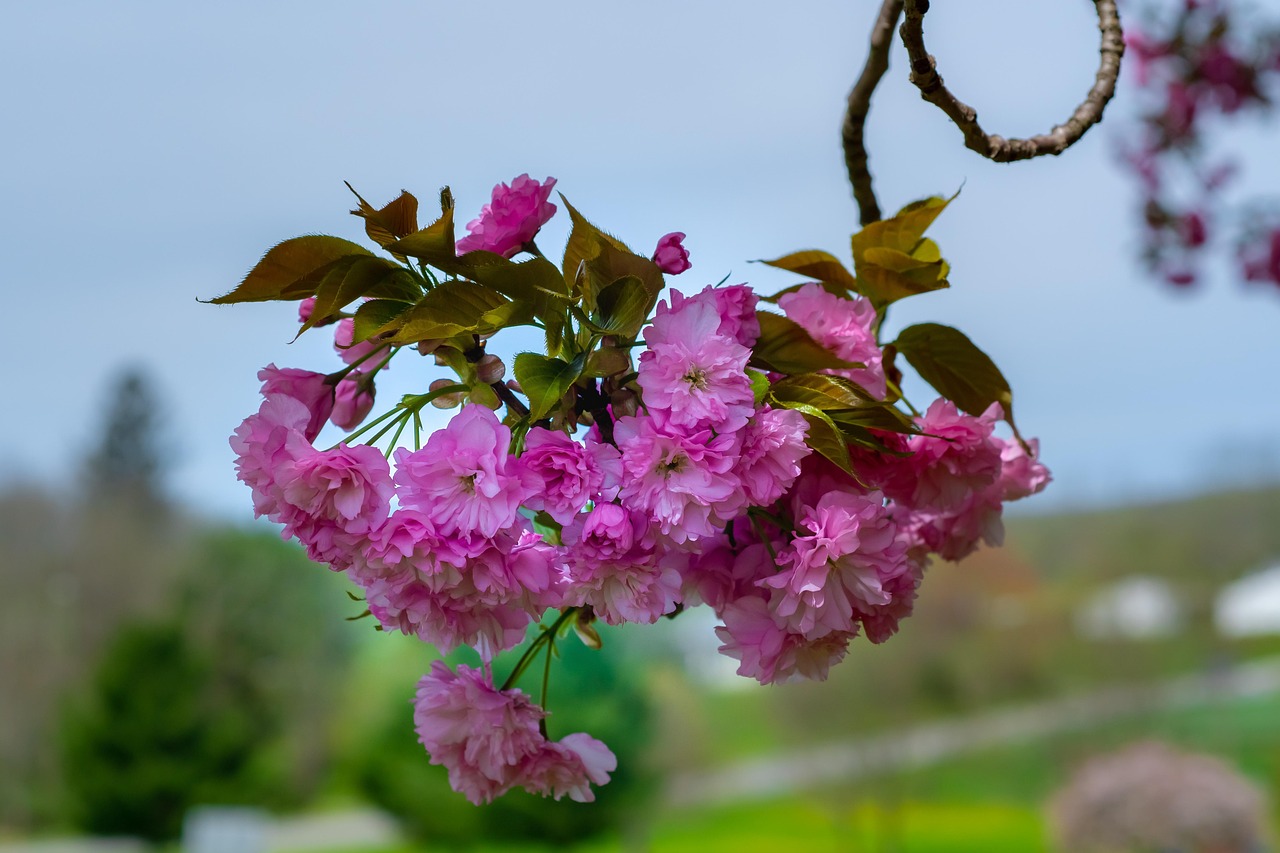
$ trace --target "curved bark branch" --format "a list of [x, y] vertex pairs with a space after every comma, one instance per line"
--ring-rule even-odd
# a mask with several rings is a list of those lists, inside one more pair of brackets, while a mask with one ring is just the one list
[[910, 80], [920, 89], [923, 99], [937, 105], [963, 132], [966, 147], [997, 163], [1028, 159], [1047, 154], [1060, 154], [1081, 138], [1090, 127], [1101, 121], [1104, 108], [1113, 95], [1124, 49], [1123, 34], [1115, 0], [1093, 0], [1098, 16], [1101, 36], [1100, 63], [1094, 84], [1085, 99], [1066, 122], [1056, 126], [1048, 133], [1024, 139], [1009, 139], [985, 132], [978, 122], [976, 110], [957, 99], [946, 87], [937, 71], [934, 57], [928, 54], [923, 38], [923, 19], [929, 8], [929, 0], [905, 0], [905, 19], [899, 31], [911, 62]]
[[847, 171], [860, 212], [861, 224], [865, 226], [882, 218], [873, 188], [864, 139], [864, 127], [869, 109], [871, 96], [888, 67], [888, 55], [892, 40], [892, 31], [902, 13], [904, 0], [884, 0], [870, 38], [870, 48], [864, 68], [849, 94], [842, 130], [842, 137]]

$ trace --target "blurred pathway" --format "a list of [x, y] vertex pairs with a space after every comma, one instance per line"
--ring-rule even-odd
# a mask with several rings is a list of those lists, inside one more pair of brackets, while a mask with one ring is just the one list
[[1268, 658], [1205, 674], [1177, 678], [1157, 685], [1117, 688], [923, 725], [875, 736], [840, 741], [726, 765], [712, 771], [678, 774], [668, 784], [668, 801], [682, 806], [766, 798], [826, 782], [855, 780], [881, 772], [927, 766], [951, 757], [991, 747], [1091, 727], [1103, 721], [1155, 711], [1210, 704], [1223, 700], [1280, 693], [1280, 658]]
[[[388, 847], [401, 842], [401, 835], [393, 818], [372, 808], [328, 813], [284, 817], [267, 820], [262, 838], [263, 846], [252, 848], [270, 853], [317, 852], [327, 850]], [[0, 839], [0, 853], [154, 853], [154, 849], [135, 839], [68, 838], [6, 843]], [[224, 846], [217, 849], [238, 849]]]

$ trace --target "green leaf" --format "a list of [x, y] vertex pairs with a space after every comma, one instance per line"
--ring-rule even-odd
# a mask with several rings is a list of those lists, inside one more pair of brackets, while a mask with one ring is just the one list
[[621, 241], [597, 228], [578, 212], [568, 201], [563, 194], [559, 193], [560, 198], [571, 218], [572, 227], [562, 263], [563, 278], [572, 286], [580, 264], [597, 256], [602, 245], [610, 245], [617, 250], [630, 253], [630, 249]]
[[869, 428], [912, 435], [920, 431], [911, 419], [889, 403], [878, 403], [854, 409], [838, 410], [830, 410], [829, 414], [837, 422], [848, 438], [852, 428]]
[[555, 408], [582, 373], [584, 359], [580, 356], [570, 364], [560, 359], [526, 351], [515, 356], [513, 368], [516, 380], [529, 400], [530, 418], [535, 421], [544, 417]]
[[770, 392], [770, 383], [766, 373], [749, 368], [746, 371], [752, 387], [754, 402], [757, 407], [763, 403]]
[[506, 297], [489, 288], [466, 281], [452, 280], [441, 283], [426, 294], [381, 332], [395, 332], [389, 339], [392, 343], [412, 343], [422, 340], [447, 338], [464, 333], [487, 334], [496, 331], [498, 327], [485, 319], [490, 312], [509, 303]]
[[284, 300], [300, 300], [313, 295], [329, 266], [348, 256], [372, 256], [371, 252], [355, 243], [341, 238], [321, 235], [309, 235], [286, 240], [270, 249], [232, 292], [208, 301], [214, 304], [227, 304], [258, 301]]
[[949, 287], [949, 265], [942, 259], [936, 243], [923, 237], [923, 233], [956, 196], [947, 199], [933, 197], [907, 205], [892, 218], [870, 224], [852, 237], [851, 242], [859, 291], [870, 299], [878, 309], [908, 296]]
[[596, 297], [596, 311], [592, 319], [594, 325], [601, 330], [628, 338], [635, 338], [644, 322], [652, 306], [650, 294], [642, 281], [633, 274], [618, 279], [602, 289]]
[[773, 260], [765, 260], [760, 262], [770, 266], [790, 271], [829, 285], [828, 290], [847, 296], [850, 291], [857, 291], [857, 284], [854, 277], [835, 256], [820, 250], [807, 250], [793, 253]]
[[362, 304], [355, 312], [352, 344], [359, 343], [369, 338], [394, 321], [402, 314], [412, 307], [412, 303], [386, 299], [375, 299]]
[[365, 230], [370, 239], [384, 248], [397, 240], [418, 231], [417, 219], [418, 201], [409, 191], [402, 190], [399, 196], [382, 208], [376, 209], [365, 200], [350, 184], [346, 183], [347, 188], [356, 196], [359, 204], [351, 213], [365, 220]]
[[366, 296], [389, 298], [412, 302], [421, 296], [422, 292], [411, 273], [403, 267], [389, 260], [372, 256], [349, 256], [332, 265], [316, 289], [316, 301], [310, 316], [298, 333], [332, 320], [348, 305], [357, 299]]
[[972, 415], [980, 415], [993, 403], [1001, 403], [1008, 421], [1012, 424], [1012, 398], [1009, 384], [995, 363], [963, 333], [953, 327], [932, 323], [925, 323], [907, 327], [901, 331], [894, 345], [922, 377], [942, 395], [951, 400], [962, 410]]
[[476, 251], [458, 258], [467, 268], [465, 273], [468, 278], [485, 285], [514, 300], [529, 303], [538, 317], [544, 320], [556, 316], [563, 317], [566, 309], [572, 302], [564, 281], [555, 266], [544, 258], [536, 257], [517, 263], [490, 252]]
[[880, 404], [866, 390], [847, 378], [820, 373], [808, 372], [787, 377], [772, 385], [772, 396], [777, 400], [811, 405], [823, 411], [857, 408]]
[[648, 297], [642, 316], [647, 317], [666, 285], [661, 269], [650, 259], [633, 254], [627, 250], [617, 248], [611, 244], [603, 243], [595, 256], [585, 262], [586, 278], [583, 284], [582, 301], [589, 312], [599, 309], [599, 293], [620, 279], [630, 276], [640, 280]]
[[809, 447], [829, 460], [848, 473], [853, 474], [847, 443], [839, 428], [829, 415], [816, 407], [802, 403], [780, 402], [781, 406], [801, 412], [808, 422], [809, 428], [805, 441]]
[[805, 330], [789, 318], [769, 312], [757, 311], [762, 333], [754, 346], [750, 363], [757, 368], [790, 374], [803, 373], [825, 369], [856, 367], [864, 365], [845, 361], [839, 358], [816, 342]]

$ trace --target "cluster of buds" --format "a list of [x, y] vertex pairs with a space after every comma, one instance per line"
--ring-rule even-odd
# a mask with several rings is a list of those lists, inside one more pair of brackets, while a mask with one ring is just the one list
[[[983, 543], [1000, 544], [1002, 504], [1041, 491], [1050, 475], [1013, 427], [1010, 388], [991, 360], [957, 329], [930, 323], [907, 327], [890, 343], [879, 339], [884, 312], [896, 300], [949, 286], [949, 267], [924, 231], [949, 202], [933, 197], [853, 235], [854, 272], [827, 252], [804, 251], [765, 262], [811, 279], [764, 300], [746, 284], [668, 291], [665, 277], [691, 268], [682, 233], [667, 234], [647, 257], [594, 227], [566, 202], [573, 224], [561, 266], [544, 258], [534, 240], [557, 208], [548, 198], [552, 183], [523, 177], [499, 187], [463, 239], [454, 241], [452, 195], [443, 191], [441, 219], [419, 230], [416, 199], [406, 193], [379, 210], [360, 202], [367, 233], [391, 256], [383, 259], [339, 238], [303, 237], [277, 245], [224, 302], [300, 298], [302, 331], [336, 321], [336, 346], [348, 365], [334, 374], [265, 368], [262, 405], [231, 436], [239, 477], [253, 492], [254, 508], [302, 544], [312, 559], [348, 576], [380, 629], [413, 636], [443, 652], [474, 648], [482, 668], [436, 664], [418, 685], [414, 717], [420, 741], [472, 802], [487, 802], [514, 787], [589, 802], [617, 765], [608, 748], [585, 732], [550, 738], [546, 710], [516, 685], [531, 664], [571, 630], [598, 647], [593, 622], [650, 624], [703, 604], [719, 615], [720, 651], [739, 661], [738, 673], [764, 683], [824, 678], [858, 635], [883, 643], [909, 615], [930, 559], [959, 560]], [[374, 377], [406, 349], [428, 354], [441, 376], [423, 378], [426, 389], [373, 418]], [[496, 333], [521, 324], [542, 330], [547, 349], [515, 355], [511, 370], [487, 345]], [[942, 395], [922, 412], [902, 397], [899, 354]], [[457, 410], [445, 426], [424, 436], [421, 411], [428, 405]], [[327, 450], [314, 444], [326, 421], [352, 433]], [[525, 647], [502, 681], [495, 679], [500, 654]]]
[[[1219, 199], [1238, 171], [1232, 162], [1214, 157], [1211, 129], [1241, 116], [1269, 112], [1273, 104], [1270, 93], [1280, 75], [1280, 32], [1245, 20], [1246, 14], [1227, 0], [1187, 0], [1174, 12], [1161, 15], [1148, 8], [1146, 31], [1130, 25], [1126, 37], [1127, 52], [1134, 63], [1134, 78], [1144, 97], [1137, 144], [1125, 146], [1122, 157], [1138, 180], [1142, 193], [1145, 231], [1143, 257], [1150, 270], [1169, 283], [1183, 288], [1194, 284], [1199, 277], [1203, 254], [1219, 235], [1230, 230], [1228, 213]], [[1248, 281], [1280, 285], [1280, 221], [1256, 202], [1234, 236], [1241, 277]]]

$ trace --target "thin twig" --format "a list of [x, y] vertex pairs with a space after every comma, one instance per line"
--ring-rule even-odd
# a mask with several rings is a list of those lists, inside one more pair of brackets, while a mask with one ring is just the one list
[[1115, 0], [1093, 0], [1097, 12], [1101, 37], [1100, 62], [1095, 81], [1087, 96], [1067, 121], [1054, 127], [1050, 132], [1025, 139], [1009, 139], [985, 132], [978, 122], [976, 111], [958, 99], [946, 87], [937, 71], [935, 58], [927, 52], [923, 34], [923, 19], [929, 8], [929, 0], [905, 0], [905, 17], [900, 33], [911, 62], [910, 81], [920, 89], [923, 99], [939, 107], [963, 132], [966, 147], [993, 161], [1004, 162], [1027, 159], [1047, 154], [1060, 154], [1081, 138], [1090, 127], [1101, 121], [1104, 108], [1113, 95], [1124, 49], [1123, 34]]
[[860, 212], [861, 224], [865, 226], [881, 219], [881, 212], [874, 192], [864, 139], [864, 128], [870, 105], [871, 96], [888, 67], [888, 55], [892, 42], [893, 29], [902, 13], [904, 0], [884, 0], [871, 34], [869, 52], [862, 72], [849, 94], [842, 130], [842, 137], [847, 171]]

